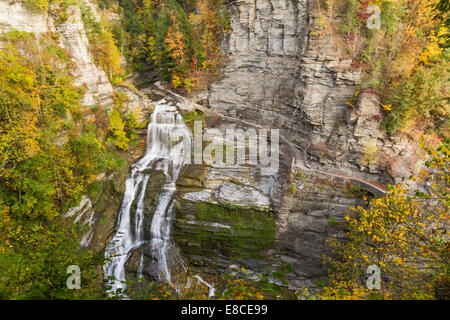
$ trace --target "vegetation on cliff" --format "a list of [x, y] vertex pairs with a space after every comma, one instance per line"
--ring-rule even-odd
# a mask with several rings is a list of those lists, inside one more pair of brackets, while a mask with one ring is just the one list
[[[97, 105], [89, 109], [81, 105], [84, 87], [75, 87], [71, 54], [59, 45], [59, 34], [53, 33], [38, 36], [31, 33], [12, 31], [0, 36], [0, 299], [106, 298], [99, 268], [103, 262], [103, 253], [79, 249], [79, 240], [85, 229], [61, 216], [68, 208], [78, 203], [84, 192], [98, 193], [98, 174], [112, 172], [124, 164], [117, 151], [126, 149], [137, 139], [133, 131], [139, 127], [134, 114], [124, 112], [127, 95], [116, 93], [111, 111]], [[449, 101], [448, 82], [450, 67], [448, 1], [416, 0], [323, 0], [318, 2], [315, 35], [333, 36], [341, 40], [353, 62], [351, 67], [365, 71], [364, 90], [375, 90], [382, 98], [384, 110], [383, 128], [388, 131], [419, 132], [443, 139], [449, 135]], [[411, 194], [402, 186], [394, 186], [385, 198], [367, 200], [366, 206], [352, 208], [347, 219], [345, 241], [330, 239], [333, 254], [324, 258], [329, 268], [329, 279], [313, 297], [320, 299], [365, 299], [370, 298], [421, 299], [448, 298], [448, 252], [447, 229], [449, 206], [449, 140], [445, 140], [438, 150], [424, 146], [432, 159], [425, 164], [429, 170], [412, 179], [429, 179], [430, 191]], [[120, 19], [95, 18], [91, 8], [81, 4], [82, 16], [94, 61], [105, 70], [113, 85], [122, 82], [127, 74], [120, 56], [125, 56], [135, 71], [155, 71], [174, 87], [188, 92], [206, 87], [219, 72], [224, 59], [220, 51], [220, 43], [228, 29], [227, 9], [224, 0], [118, 0], [97, 0], [100, 7], [120, 14]], [[275, 223], [272, 214], [246, 214], [238, 210], [225, 210], [217, 206], [198, 208], [197, 217], [204, 222], [223, 222], [232, 225], [229, 232], [215, 232], [216, 239], [203, 228], [186, 237], [206, 246], [223, 242], [234, 255], [254, 258], [272, 245], [275, 238]], [[256, 282], [224, 274], [207, 280], [217, 283], [223, 298], [252, 299], [293, 297], [290, 292], [263, 276]], [[72, 4], [80, 4], [75, 0], [24, 0], [25, 6], [35, 12], [50, 12], [60, 24], [67, 19], [66, 8]], [[151, 283], [152, 291], [144, 298], [207, 298], [207, 288], [198, 286], [177, 294], [167, 284]], [[378, 265], [381, 269], [383, 287], [379, 290], [366, 290], [364, 282], [367, 265]], [[83, 269], [82, 290], [68, 290], [66, 267], [73, 264]], [[381, 7], [381, 29], [367, 29], [369, 4]], [[292, 271], [292, 267], [283, 266], [270, 275], [286, 286], [283, 275]], [[191, 273], [179, 273], [178, 284], [186, 283]], [[186, 122], [202, 118], [202, 114], [187, 113]], [[294, 195], [296, 186], [290, 185], [287, 190]], [[300, 297], [312, 297], [306, 291]]]
[[142, 71], [150, 69], [156, 70], [165, 80], [170, 81], [173, 87], [183, 89], [188, 93], [194, 88], [205, 88], [218, 72], [224, 57], [220, 52], [220, 42], [228, 27], [227, 11], [223, 0], [190, 0], [186, 1], [176, 0], [120, 0], [121, 24], [115, 30], [119, 46], [124, 48], [124, 53], [137, 71]]
[[[381, 126], [386, 130], [392, 132], [401, 131], [415, 136], [415, 132], [445, 137], [449, 135], [449, 93], [448, 80], [450, 68], [448, 41], [448, 1], [425, 0], [394, 0], [390, 1], [378, 0], [324, 0], [316, 7], [314, 35], [332, 38], [340, 43], [339, 46], [345, 48], [348, 55], [353, 61], [352, 68], [364, 70], [363, 90], [373, 90], [380, 95], [384, 108], [384, 118]], [[380, 15], [378, 21], [377, 11]]]
[[[92, 113], [96, 111], [99, 116], [105, 112], [102, 108], [87, 109], [80, 104], [83, 88], [74, 87], [69, 53], [57, 45], [58, 35], [52, 34], [38, 37], [30, 33], [13, 31], [2, 35], [0, 40], [4, 48], [0, 51], [0, 199], [0, 266], [0, 279], [0, 291], [3, 298], [66, 298], [99, 297], [102, 293], [92, 286], [96, 266], [102, 262], [91, 252], [78, 252], [78, 240], [82, 229], [63, 219], [60, 214], [78, 202], [86, 187], [93, 183], [99, 173], [113, 170], [121, 163], [112, 145], [108, 145], [100, 116], [93, 118]], [[81, 291], [68, 290], [65, 282], [67, 278], [64, 268], [71, 264], [76, 264], [86, 269], [85, 285]]]
[[[126, 95], [117, 92], [111, 112], [98, 105], [88, 109], [80, 103], [85, 88], [74, 86], [72, 54], [61, 47], [58, 33], [39, 35], [13, 30], [0, 36], [0, 213], [0, 297], [8, 299], [89, 298], [106, 298], [99, 269], [103, 262], [103, 253], [79, 249], [79, 240], [85, 231], [83, 227], [61, 217], [68, 208], [78, 203], [83, 193], [98, 189], [96, 178], [100, 173], [109, 173], [122, 165], [123, 161], [118, 155], [117, 148], [125, 150], [136, 138], [133, 130], [139, 127], [134, 114], [125, 110]], [[76, 1], [57, 1], [26, 0], [24, 6], [35, 13], [48, 12], [58, 25], [68, 20], [67, 9], [72, 4], [80, 5], [83, 22], [90, 45], [89, 49], [95, 62], [106, 71], [112, 84], [121, 82], [125, 75], [121, 62], [121, 53], [133, 60], [156, 65], [169, 80], [178, 79], [188, 91], [193, 83], [198, 84], [196, 75], [210, 72], [218, 53], [218, 30], [214, 29], [223, 23], [216, 14], [223, 9], [221, 2], [166, 3], [146, 2], [132, 7], [138, 14], [147, 17], [144, 34], [146, 48], [144, 57], [135, 51], [140, 43], [139, 31], [130, 27], [130, 21], [117, 23], [95, 15], [91, 7]], [[77, 264], [83, 271], [81, 290], [69, 290], [66, 285], [67, 276], [66, 267]], [[127, 44], [118, 30], [136, 37]], [[129, 18], [130, 11], [125, 10], [124, 19]], [[140, 5], [146, 8], [145, 13], [138, 9]], [[161, 17], [153, 20], [155, 12]], [[192, 28], [201, 25], [202, 31]], [[190, 42], [183, 45], [180, 41]]]
[[[448, 226], [450, 207], [450, 139], [446, 139], [439, 148], [433, 149], [423, 145], [432, 159], [426, 163], [428, 170], [422, 171], [417, 179], [431, 182], [428, 193], [417, 191], [413, 195], [403, 186], [394, 186], [385, 197], [367, 200], [367, 206], [351, 207], [347, 219], [345, 240], [330, 238], [329, 242], [333, 254], [323, 257], [329, 269], [329, 277], [319, 294], [310, 296], [307, 292], [302, 292], [303, 296], [324, 299], [449, 299], [449, 285], [448, 280], [450, 268], [449, 261]], [[369, 290], [366, 284], [368, 267], [372, 265], [380, 268], [380, 287]]]

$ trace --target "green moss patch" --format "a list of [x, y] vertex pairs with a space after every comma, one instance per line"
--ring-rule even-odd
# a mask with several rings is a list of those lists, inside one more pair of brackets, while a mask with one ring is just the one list
[[[235, 259], [252, 258], [262, 258], [264, 250], [269, 248], [274, 243], [275, 227], [275, 221], [272, 213], [253, 210], [245, 210], [238, 208], [206, 203], [202, 203], [196, 204], [195, 212], [187, 212], [182, 209], [190, 206], [181, 204], [180, 208], [177, 211], [177, 219], [174, 230], [175, 239], [186, 254], [214, 257], [219, 256], [225, 256], [231, 260]], [[195, 221], [191, 222], [185, 218], [187, 214], [195, 216]]]

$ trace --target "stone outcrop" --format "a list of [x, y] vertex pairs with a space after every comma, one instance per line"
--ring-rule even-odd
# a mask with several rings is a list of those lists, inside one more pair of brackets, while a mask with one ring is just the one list
[[[242, 0], [229, 4], [231, 30], [223, 42], [222, 50], [229, 55], [229, 62], [223, 71], [223, 75], [211, 85], [204, 100], [204, 93], [198, 95], [197, 100], [213, 112], [247, 127], [279, 128], [281, 133], [281, 143], [284, 147], [279, 159], [286, 164], [284, 171], [279, 172], [276, 185], [283, 191], [275, 197], [269, 197], [276, 223], [274, 244], [266, 253], [269, 257], [280, 256], [282, 261], [270, 260], [269, 265], [273, 270], [281, 263], [290, 263], [294, 270], [287, 278], [292, 288], [314, 283], [313, 279], [326, 276], [326, 270], [322, 263], [322, 254], [327, 252], [326, 239], [331, 236], [341, 237], [345, 212], [350, 206], [360, 203], [358, 197], [352, 194], [352, 190], [362, 190], [376, 196], [382, 196], [386, 190], [383, 184], [405, 182], [420, 164], [417, 148], [405, 137], [391, 136], [380, 130], [382, 108], [376, 95], [368, 91], [361, 91], [362, 74], [360, 70], [352, 66], [352, 60], [346, 57], [338, 43], [329, 37], [319, 37], [311, 34], [311, 0]], [[210, 167], [204, 177], [202, 187], [184, 195], [184, 199], [193, 202], [189, 206], [181, 207], [181, 212], [192, 212], [192, 207], [199, 203], [220, 203], [220, 189], [205, 188], [208, 181], [217, 181], [227, 190], [238, 192], [239, 188], [229, 186], [226, 172], [217, 173]], [[267, 266], [255, 264], [247, 264], [253, 271], [263, 272]], [[194, 241], [196, 256], [201, 256], [203, 247]], [[255, 187], [255, 180], [245, 185], [249, 188]], [[195, 214], [190, 214], [190, 219], [199, 219]], [[303, 179], [295, 178], [300, 170]], [[235, 196], [227, 194], [228, 202]]]
[[[165, 97], [159, 92], [154, 92], [150, 89], [139, 91], [131, 86], [123, 85], [115, 85], [115, 92], [122, 92], [126, 94], [126, 100], [124, 106], [126, 110], [121, 110], [126, 113], [129, 112], [133, 112], [136, 117], [136, 119], [140, 124], [144, 124], [148, 122], [150, 114], [154, 111], [154, 101]], [[150, 99], [151, 96], [154, 99]]]
[[12, 1], [2, 0], [0, 3], [0, 30], [3, 31], [19, 30], [29, 32], [33, 32], [37, 34], [55, 31], [54, 22], [52, 18], [46, 13], [35, 13], [31, 12], [24, 7], [23, 3]]
[[69, 19], [55, 28], [61, 36], [61, 45], [68, 50], [76, 67], [74, 74], [76, 80], [75, 85], [82, 86], [87, 89], [83, 99], [83, 104], [87, 106], [92, 106], [96, 104], [107, 106], [112, 104], [112, 100], [113, 88], [104, 70], [95, 64], [89, 50], [89, 42], [86, 34], [79, 7], [71, 5], [68, 9]]
[[[346, 57], [338, 42], [331, 37], [317, 36], [311, 34], [311, 0], [244, 0], [229, 4], [231, 31], [223, 43], [223, 51], [229, 55], [230, 61], [224, 70], [222, 78], [211, 85], [206, 103], [208, 107], [220, 113], [266, 127], [281, 129], [282, 133], [299, 150], [303, 151], [305, 156], [302, 160], [314, 167], [385, 183], [400, 182], [408, 178], [415, 169], [418, 158], [408, 146], [408, 140], [397, 137], [390, 137], [379, 130], [381, 115], [381, 106], [374, 94], [363, 93], [356, 103], [349, 100], [360, 91], [362, 74], [359, 69], [352, 67], [352, 60]], [[389, 155], [388, 159], [407, 158], [406, 162], [400, 165], [391, 164], [376, 158], [376, 152]]]
[[88, 231], [85, 233], [80, 241], [80, 247], [85, 247], [89, 246], [92, 242], [94, 234], [92, 226], [96, 221], [95, 217], [95, 213], [92, 207], [92, 200], [86, 195], [82, 197], [82, 198], [78, 206], [73, 207], [68, 210], [63, 216], [65, 218], [74, 218], [73, 223], [77, 223], [78, 222], [87, 227]]
[[16, 30], [35, 33], [37, 35], [51, 33], [55, 32], [59, 34], [62, 47], [68, 50], [75, 65], [73, 72], [75, 79], [75, 85], [87, 88], [82, 102], [86, 106], [92, 106], [96, 104], [107, 106], [111, 106], [112, 102], [113, 88], [103, 69], [95, 64], [89, 50], [89, 43], [82, 20], [79, 7], [75, 6], [70, 6], [67, 12], [69, 16], [65, 22], [61, 23], [56, 23], [54, 18], [46, 13], [38, 13], [32, 12], [25, 7], [23, 3], [14, 1], [0, 0], [0, 31], [5, 32]]

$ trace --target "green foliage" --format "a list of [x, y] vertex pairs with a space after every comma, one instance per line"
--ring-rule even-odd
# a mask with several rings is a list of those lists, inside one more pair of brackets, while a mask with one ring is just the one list
[[[77, 239], [82, 236], [81, 229], [77, 226], [70, 226], [68, 222], [57, 216], [50, 221], [26, 220], [19, 220], [9, 221], [2, 213], [0, 227], [2, 233], [7, 231], [8, 237], [6, 241], [0, 243], [0, 263], [2, 267], [0, 271], [0, 293], [4, 299], [92, 299], [107, 298], [100, 285], [93, 286], [98, 280], [100, 275], [97, 271], [97, 266], [103, 263], [102, 251], [97, 254], [87, 251], [79, 251]], [[78, 265], [82, 272], [81, 290], [69, 290], [66, 285], [68, 275], [66, 272], [68, 265]]]
[[290, 195], [295, 195], [297, 191], [297, 187], [295, 183], [292, 183], [288, 185], [287, 190]]
[[111, 111], [109, 118], [109, 130], [112, 135], [111, 139], [116, 146], [121, 149], [126, 150], [128, 149], [129, 144], [129, 140], [126, 135], [126, 133], [124, 130], [124, 126], [125, 126], [123, 122], [120, 114], [118, 110], [115, 109]]
[[116, 92], [114, 98], [114, 106], [109, 115], [109, 126], [108, 124], [109, 140], [111, 141], [119, 148], [123, 150], [127, 150], [130, 144], [138, 140], [135, 130], [143, 127], [143, 124], [138, 122], [137, 117], [138, 107], [134, 110], [126, 110], [125, 104], [128, 100], [128, 96], [123, 92]]
[[56, 16], [55, 22], [58, 24], [63, 22], [67, 20], [68, 16], [67, 9], [70, 5], [74, 5], [78, 4], [77, 0], [24, 0], [23, 2], [25, 7], [32, 12], [39, 13], [50, 12], [54, 17]]
[[224, 3], [220, 0], [203, 0], [187, 1], [170, 0], [166, 1], [154, 0], [137, 1], [123, 0], [119, 2], [123, 12], [122, 25], [113, 28], [113, 33], [120, 46], [125, 48], [124, 53], [137, 71], [144, 71], [152, 68], [157, 70], [164, 79], [171, 82], [174, 87], [186, 90], [188, 94], [194, 87], [205, 87], [217, 71], [221, 58], [219, 51], [219, 44], [224, 32], [228, 27], [228, 20]]
[[[449, 134], [448, 113], [448, 64], [448, 50], [442, 50], [448, 45], [449, 31], [448, 0], [397, 0], [393, 1], [383, 0], [330, 0], [316, 3], [316, 15], [324, 16], [323, 3], [327, 6], [327, 20], [330, 25], [316, 34], [329, 37], [342, 46], [353, 61], [351, 66], [363, 71], [364, 88], [378, 94], [386, 110], [382, 128], [390, 132], [403, 131], [408, 133], [412, 130], [444, 137]], [[369, 29], [367, 25], [369, 17], [367, 10], [370, 5], [379, 6], [381, 13], [381, 29]]]
[[360, 0], [349, 0], [344, 2], [345, 3], [342, 9], [343, 15], [343, 20], [339, 27], [339, 32], [346, 34], [354, 33], [359, 32], [360, 27], [362, 26], [362, 20], [358, 17], [358, 13], [360, 8]]
[[[95, 193], [98, 188], [94, 181], [100, 172], [113, 170], [120, 162], [114, 151], [106, 147], [102, 138], [88, 111], [81, 107], [79, 102], [83, 91], [73, 85], [73, 78], [70, 73], [71, 61], [66, 51], [58, 46], [56, 37], [50, 34], [37, 37], [30, 33], [13, 31], [0, 36], [4, 48], [0, 51], [0, 263], [0, 294], [9, 299], [98, 298], [104, 297], [102, 286], [94, 281], [99, 278], [97, 266], [103, 263], [102, 257], [86, 251], [78, 251], [78, 240], [85, 230], [79, 226], [61, 218], [61, 213], [77, 203], [88, 185], [90, 193]], [[82, 268], [82, 290], [67, 290], [65, 282], [68, 276], [65, 269], [73, 263]]]
[[[420, 178], [432, 181], [432, 192], [428, 194], [417, 192], [413, 196], [401, 185], [393, 187], [385, 197], [371, 200], [366, 207], [351, 208], [351, 213], [345, 218], [348, 222], [345, 242], [335, 238], [328, 239], [332, 250], [332, 254], [325, 257], [329, 271], [330, 284], [323, 288], [320, 298], [334, 298], [341, 292], [338, 298], [371, 299], [378, 297], [400, 299], [432, 299], [445, 295], [445, 280], [448, 276], [449, 269], [448, 256], [448, 234], [446, 226], [449, 218], [449, 177], [448, 166], [449, 154], [448, 141], [446, 141], [436, 150], [427, 147], [432, 160], [427, 163], [428, 167], [438, 169], [435, 173], [421, 173]], [[366, 268], [371, 265], [380, 266], [382, 278], [381, 291], [371, 292], [363, 288], [366, 276]]]
[[97, 197], [101, 190], [101, 184], [99, 181], [95, 181], [93, 182], [87, 186], [87, 191], [89, 195], [92, 199], [95, 199]]
[[85, 6], [81, 6], [82, 19], [84, 24], [89, 41], [89, 48], [96, 64], [103, 68], [106, 72], [110, 80], [114, 84], [119, 84], [123, 79], [125, 73], [121, 66], [121, 58], [117, 43], [114, 37], [113, 27], [110, 26], [107, 22], [103, 20], [97, 22], [90, 7]]
[[136, 117], [135, 111], [131, 110], [125, 115], [126, 119], [126, 126], [131, 129], [137, 129], [141, 127]]
[[405, 14], [406, 9], [401, 2], [397, 3], [390, 1], [384, 1], [381, 5], [381, 13], [382, 11], [381, 20], [381, 26], [383, 30], [389, 34], [392, 34], [396, 32], [402, 15]]
[[450, 13], [449, 15], [450, 9], [450, 1], [448, 0], [438, 0], [433, 6], [434, 11], [435, 13], [434, 20], [436, 20], [442, 22], [442, 25], [446, 28], [445, 32], [441, 35], [441, 37], [444, 41], [444, 45], [447, 49], [448, 48], [450, 47]]
[[198, 110], [194, 110], [189, 112], [184, 115], [184, 122], [186, 123], [190, 123], [196, 121], [203, 121], [204, 115], [202, 111]]
[[420, 125], [424, 127], [427, 132], [433, 132], [444, 137], [449, 132], [450, 126], [448, 115], [450, 111], [449, 104], [448, 80], [450, 76], [450, 52], [447, 48], [439, 62], [427, 65], [419, 66], [414, 72], [411, 77], [396, 85], [390, 90], [390, 94], [386, 100], [388, 104], [392, 105], [392, 110], [382, 122], [382, 127], [388, 131], [396, 131], [403, 128], [407, 128], [418, 119], [420, 119]]
[[331, 216], [328, 218], [328, 221], [330, 225], [331, 226], [335, 226], [338, 222], [335, 217]]
[[49, 8], [49, 1], [47, 0], [25, 0], [24, 3], [27, 9], [38, 12], [47, 11]]

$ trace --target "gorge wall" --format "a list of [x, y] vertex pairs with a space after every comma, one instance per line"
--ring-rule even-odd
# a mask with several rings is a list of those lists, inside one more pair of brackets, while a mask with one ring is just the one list
[[[255, 273], [269, 272], [287, 263], [292, 264], [292, 272], [285, 276], [292, 288], [314, 284], [314, 280], [326, 276], [321, 254], [327, 253], [326, 240], [329, 236], [342, 237], [345, 212], [351, 205], [361, 204], [360, 191], [382, 196], [385, 183], [405, 182], [420, 162], [415, 148], [406, 138], [388, 135], [380, 130], [381, 108], [378, 98], [370, 92], [359, 92], [364, 85], [361, 71], [352, 67], [352, 61], [332, 37], [313, 36], [313, 0], [242, 0], [229, 3], [230, 29], [223, 42], [222, 49], [230, 57], [222, 75], [208, 90], [193, 97], [201, 106], [180, 97], [175, 97], [184, 114], [195, 108], [204, 111], [204, 128], [224, 130], [231, 127], [243, 130], [265, 128], [280, 129], [280, 166], [277, 173], [264, 174], [259, 166], [239, 165], [232, 169], [219, 166], [189, 165], [177, 181], [176, 215], [173, 227], [173, 237], [183, 256], [196, 267], [212, 266], [215, 271], [222, 271], [234, 264], [240, 264]], [[113, 88], [104, 71], [93, 62], [86, 33], [77, 7], [69, 7], [69, 18], [65, 23], [56, 25], [53, 17], [43, 13], [32, 13], [19, 2], [0, 1], [0, 30], [7, 31], [14, 29], [37, 33], [58, 32], [63, 47], [70, 51], [76, 66], [77, 84], [87, 88], [83, 104], [89, 106], [97, 104], [111, 107]], [[139, 143], [125, 154], [127, 165], [118, 176], [98, 176], [104, 187], [96, 199], [83, 198], [81, 204], [66, 214], [92, 227], [80, 243], [100, 251], [112, 237], [125, 182], [131, 164], [143, 155], [146, 131], [142, 131]], [[125, 86], [115, 86], [115, 90], [125, 92], [129, 99], [127, 106], [131, 109], [138, 105], [143, 110], [140, 121], [144, 121], [152, 111], [152, 100], [156, 99], [155, 94], [169, 94], [156, 88], [136, 91]], [[145, 197], [149, 220], [158, 194], [154, 192], [160, 182], [155, 180]], [[128, 272], [136, 272], [136, 261], [129, 261]], [[349, 103], [356, 92], [358, 98]]]
[[[346, 56], [344, 48], [333, 36], [317, 36], [314, 32], [313, 0], [244, 0], [231, 3], [229, 7], [231, 30], [223, 44], [223, 50], [230, 56], [230, 61], [223, 71], [223, 78], [211, 85], [205, 104], [218, 112], [267, 127], [280, 128], [285, 136], [300, 150], [305, 152], [305, 164], [337, 172], [381, 182], [400, 182], [409, 177], [418, 159], [414, 154], [414, 148], [408, 146], [408, 141], [397, 137], [389, 137], [378, 129], [381, 118], [381, 106], [376, 96], [370, 93], [360, 94], [357, 103], [349, 103], [353, 95], [358, 95], [364, 87], [361, 70], [352, 66], [352, 60]], [[372, 153], [373, 159], [367, 159], [367, 153]]]
[[[284, 191], [271, 198], [269, 206], [276, 219], [274, 241], [265, 251], [266, 257], [280, 257], [267, 263], [274, 269], [287, 262], [293, 266], [293, 272], [286, 277], [292, 287], [297, 288], [302, 285], [314, 283], [313, 279], [325, 276], [327, 272], [322, 264], [322, 254], [326, 253], [326, 238], [332, 236], [341, 237], [345, 213], [350, 206], [362, 203], [357, 193], [364, 189], [377, 196], [383, 195], [386, 189], [383, 184], [407, 182], [410, 176], [421, 165], [417, 149], [407, 137], [391, 136], [380, 130], [380, 122], [382, 118], [380, 101], [376, 95], [364, 90], [363, 74], [359, 69], [352, 67], [352, 59], [348, 58], [342, 45], [331, 36], [316, 36], [314, 32], [314, 2], [306, 0], [244, 0], [229, 3], [230, 30], [222, 44], [222, 49], [229, 57], [229, 61], [223, 71], [222, 77], [213, 83], [206, 94], [201, 94], [193, 98], [203, 105], [221, 115], [244, 122], [247, 127], [279, 128], [281, 133], [281, 143], [284, 147], [279, 159], [283, 164], [274, 184]], [[224, 173], [218, 179], [217, 170], [209, 169], [204, 180], [219, 180], [229, 183], [231, 179]], [[259, 272], [263, 270], [264, 263], [241, 259], [245, 266]], [[194, 258], [201, 256], [202, 243], [190, 243], [196, 247]], [[177, 226], [188, 233], [189, 227], [178, 222]], [[208, 198], [196, 201], [211, 202]], [[199, 217], [192, 216], [193, 220], [198, 222]], [[257, 186], [254, 180], [249, 186]]]
[[[326, 276], [326, 270], [322, 263], [322, 255], [327, 252], [326, 239], [331, 236], [343, 237], [344, 215], [350, 206], [361, 204], [361, 193], [366, 192], [379, 196], [385, 192], [384, 184], [405, 181], [415, 169], [419, 158], [406, 138], [389, 136], [380, 130], [381, 106], [377, 96], [369, 92], [360, 92], [364, 86], [361, 71], [352, 67], [352, 60], [346, 57], [344, 50], [332, 38], [313, 36], [313, 10], [311, 2], [306, 0], [244, 0], [229, 4], [230, 30], [222, 44], [223, 51], [230, 57], [221, 77], [206, 90], [191, 97], [198, 105], [180, 96], [173, 95], [180, 110], [186, 113], [193, 109], [204, 110], [204, 128], [224, 131], [228, 128], [243, 129], [280, 128], [280, 166], [277, 174], [262, 174], [261, 166], [237, 166], [232, 169], [214, 165], [189, 165], [178, 179], [173, 230], [173, 238], [182, 256], [196, 268], [223, 271], [234, 265], [243, 265], [252, 273], [271, 273], [287, 263], [292, 266], [292, 272], [285, 276], [291, 288], [314, 284], [316, 280]], [[118, 199], [114, 199], [115, 209], [105, 210], [107, 200], [102, 199], [97, 206], [97, 222], [108, 212], [106, 225], [94, 224], [95, 234], [102, 236], [101, 241], [95, 237], [91, 245], [99, 249], [112, 236], [115, 216], [119, 205]], [[129, 105], [144, 105], [143, 118], [151, 112], [151, 99], [155, 92], [172, 95], [169, 91], [145, 89], [138, 92], [122, 87], [130, 98]], [[139, 252], [127, 263], [127, 271], [133, 275], [138, 268]], [[158, 193], [146, 194], [149, 220]], [[106, 191], [102, 198], [111, 199]], [[133, 158], [140, 157], [138, 151]], [[123, 184], [125, 173], [120, 180]]]
[[26, 8], [23, 2], [2, 0], [0, 3], [0, 31], [5, 32], [16, 30], [34, 33], [38, 38], [40, 34], [46, 34], [55, 33], [59, 35], [60, 45], [67, 50], [71, 56], [76, 68], [72, 70], [76, 79], [75, 85], [87, 88], [83, 100], [83, 105], [88, 106], [92, 106], [96, 104], [111, 106], [112, 102], [113, 88], [104, 70], [95, 64], [89, 49], [89, 43], [81, 16], [80, 10], [78, 6], [72, 6], [67, 9], [68, 19], [63, 23], [57, 24], [54, 17], [45, 12], [33, 12]]

